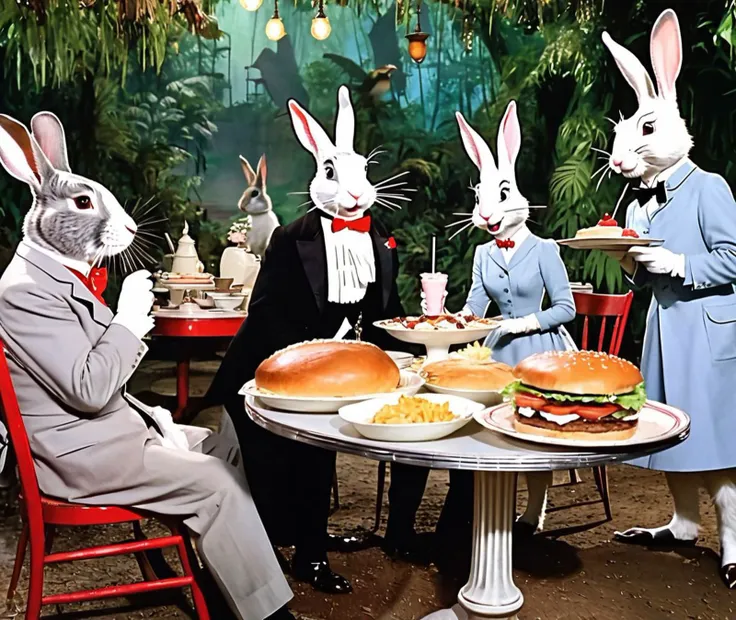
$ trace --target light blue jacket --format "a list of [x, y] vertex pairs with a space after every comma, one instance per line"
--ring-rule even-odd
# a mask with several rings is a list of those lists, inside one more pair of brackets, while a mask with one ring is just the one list
[[[571, 338], [562, 325], [575, 318], [575, 308], [566, 270], [560, 256], [556, 242], [529, 235], [512, 256], [508, 265], [502, 252], [493, 241], [477, 247], [474, 259], [472, 284], [466, 304], [475, 315], [483, 317], [491, 300], [495, 301], [499, 307], [504, 319], [521, 318], [535, 313], [542, 331], [529, 334], [499, 336], [497, 332], [492, 332], [486, 340], [486, 346], [491, 347], [493, 359], [513, 366], [533, 353], [574, 348]], [[550, 300], [550, 307], [542, 312], [541, 307], [546, 290]]]
[[664, 471], [683, 472], [715, 470], [736, 467], [736, 292], [736, 203], [723, 177], [703, 171], [687, 160], [666, 182], [668, 200], [648, 217], [645, 210], [635, 202], [628, 206], [626, 225], [641, 235], [664, 240], [664, 247], [677, 254], [685, 254], [685, 279], [651, 274], [639, 267], [631, 280], [634, 285], [651, 287], [653, 294], [648, 313], [641, 364], [649, 398], [682, 409], [692, 417], [690, 438], [678, 446], [636, 461], [632, 464]]

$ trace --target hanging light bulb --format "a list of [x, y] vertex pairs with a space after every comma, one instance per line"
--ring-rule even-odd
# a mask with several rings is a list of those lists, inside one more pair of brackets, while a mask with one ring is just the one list
[[430, 35], [426, 33], [422, 32], [420, 24], [420, 15], [421, 7], [420, 0], [417, 1], [417, 21], [415, 31], [412, 33], [407, 34], [405, 38], [409, 41], [408, 50], [410, 56], [417, 64], [421, 64], [426, 57], [427, 49], [427, 45], [426, 41]]
[[318, 12], [314, 19], [312, 20], [311, 31], [312, 36], [317, 40], [322, 41], [328, 38], [331, 33], [331, 25], [324, 11], [324, 0], [319, 0], [319, 7]]
[[262, 4], [263, 0], [240, 0], [240, 4], [245, 10], [253, 12], [258, 10]]
[[277, 41], [284, 37], [287, 34], [282, 20], [279, 15], [278, 6], [278, 0], [275, 0], [274, 12], [271, 18], [267, 23], [265, 28], [265, 32], [268, 39], [273, 41]]

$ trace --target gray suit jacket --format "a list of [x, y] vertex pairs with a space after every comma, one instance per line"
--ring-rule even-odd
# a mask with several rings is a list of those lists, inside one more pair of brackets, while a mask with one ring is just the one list
[[120, 489], [121, 481], [141, 473], [143, 466], [143, 445], [151, 436], [145, 422], [124, 400], [124, 384], [136, 369], [147, 349], [141, 341], [123, 326], [111, 323], [113, 312], [95, 298], [78, 278], [61, 264], [22, 243], [0, 280], [0, 334], [9, 352], [9, 366], [35, 460], [39, 485], [45, 494], [69, 500], [104, 495], [107, 490]]

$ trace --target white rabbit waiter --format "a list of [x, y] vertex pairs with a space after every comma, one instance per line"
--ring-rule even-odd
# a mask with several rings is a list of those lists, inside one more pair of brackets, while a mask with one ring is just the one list
[[676, 447], [635, 462], [639, 466], [665, 471], [675, 507], [673, 519], [666, 526], [649, 529], [636, 527], [616, 535], [621, 541], [652, 546], [692, 545], [698, 536], [699, 516], [698, 488], [704, 486], [713, 498], [719, 519], [723, 580], [730, 589], [736, 585], [736, 413], [733, 409], [733, 383], [736, 371], [736, 204], [725, 179], [697, 168], [687, 157], [693, 143], [677, 107], [675, 82], [681, 68], [682, 48], [678, 19], [672, 10], [665, 10], [654, 25], [649, 46], [658, 89], [637, 57], [603, 33], [603, 39], [627, 82], [636, 91], [639, 107], [635, 114], [616, 125], [610, 168], [639, 184], [634, 190], [636, 199], [628, 208], [625, 224], [645, 237], [664, 239], [663, 246], [633, 249], [625, 255], [616, 255], [634, 286], [651, 286], [653, 296], [648, 313], [642, 360], [642, 369], [649, 397], [685, 410], [692, 417], [691, 437]]

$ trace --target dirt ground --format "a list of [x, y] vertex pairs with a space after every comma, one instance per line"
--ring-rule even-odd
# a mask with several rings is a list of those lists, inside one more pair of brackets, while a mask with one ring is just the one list
[[[526, 600], [520, 619], [568, 620], [669, 619], [729, 620], [736, 618], [736, 597], [719, 582], [715, 515], [705, 494], [702, 498], [704, 528], [698, 546], [685, 552], [654, 552], [610, 542], [614, 531], [633, 525], [658, 525], [670, 518], [670, 503], [662, 475], [624, 466], [609, 468], [613, 521], [604, 523], [604, 510], [597, 497], [590, 470], [582, 470], [583, 483], [552, 488], [545, 530], [549, 532], [563, 528], [569, 532], [542, 538], [514, 556], [514, 577]], [[352, 581], [355, 593], [345, 596], [325, 596], [300, 583], [292, 584], [295, 596], [290, 607], [304, 620], [412, 620], [454, 603], [461, 582], [441, 578], [433, 567], [425, 568], [387, 559], [378, 547], [350, 554], [332, 554], [332, 567]], [[340, 508], [332, 517], [331, 528], [335, 533], [372, 528], [375, 502], [377, 464], [360, 458], [339, 455]], [[141, 578], [134, 559], [102, 559], [53, 567], [46, 572], [46, 593], [104, 585]], [[183, 601], [156, 596], [152, 599], [111, 600], [103, 603], [65, 606], [60, 617], [112, 619], [145, 618], [190, 618]], [[131, 538], [129, 526], [81, 529], [58, 533], [55, 551]], [[19, 527], [17, 508], [10, 505], [0, 523], [0, 592], [8, 585]], [[430, 531], [438, 515], [448, 485], [445, 472], [433, 472], [419, 516], [419, 530]], [[133, 392], [151, 387], [158, 392], [173, 393], [172, 366], [164, 363], [150, 363], [137, 377]], [[195, 364], [192, 393], [201, 393], [210, 380], [213, 364]], [[17, 604], [0, 617], [21, 617], [27, 574], [24, 568]], [[211, 426], [217, 423], [218, 411], [204, 411], [196, 423]], [[523, 476], [519, 486], [519, 509], [525, 497]], [[556, 483], [567, 482], [567, 473], [556, 474]], [[57, 615], [58, 609], [47, 608], [44, 617]], [[563, 511], [556, 508], [573, 503], [583, 504]], [[384, 502], [382, 528], [385, 524], [386, 510]], [[149, 531], [156, 532], [157, 525], [148, 525]]]

